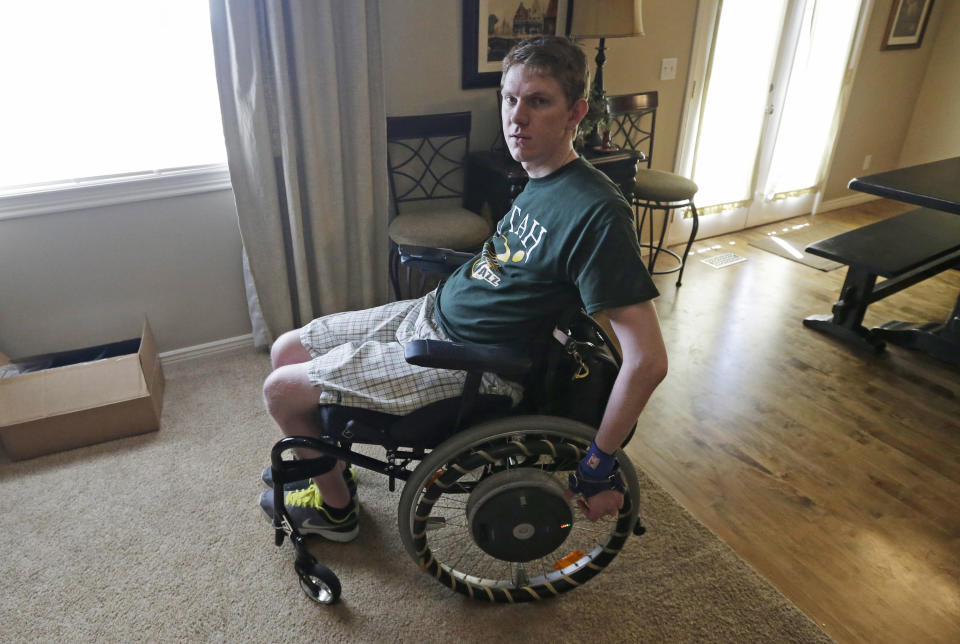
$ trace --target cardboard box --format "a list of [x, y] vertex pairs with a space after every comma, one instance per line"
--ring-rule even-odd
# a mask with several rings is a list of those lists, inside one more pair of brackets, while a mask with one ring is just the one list
[[149, 324], [145, 321], [136, 353], [47, 369], [0, 379], [0, 440], [10, 459], [19, 460], [157, 430], [161, 415], [164, 379], [154, 339]]

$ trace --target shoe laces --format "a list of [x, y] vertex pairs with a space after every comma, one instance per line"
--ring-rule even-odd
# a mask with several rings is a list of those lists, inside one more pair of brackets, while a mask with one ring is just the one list
[[289, 506], [308, 507], [319, 510], [322, 506], [322, 497], [319, 489], [314, 481], [308, 487], [287, 492], [285, 499], [285, 504]]

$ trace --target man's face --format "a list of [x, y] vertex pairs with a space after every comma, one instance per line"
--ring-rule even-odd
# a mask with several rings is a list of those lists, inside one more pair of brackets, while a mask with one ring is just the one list
[[573, 158], [572, 141], [573, 133], [583, 114], [578, 103], [586, 103], [582, 99], [569, 108], [561, 86], [554, 78], [536, 73], [521, 65], [513, 65], [503, 77], [501, 117], [504, 136], [511, 154], [516, 161], [520, 162], [531, 177], [546, 176]]

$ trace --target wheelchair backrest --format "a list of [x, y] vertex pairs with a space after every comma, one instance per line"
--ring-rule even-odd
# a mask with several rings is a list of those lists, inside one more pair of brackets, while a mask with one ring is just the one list
[[614, 345], [598, 323], [582, 311], [576, 311], [558, 323], [553, 339], [546, 344], [525, 382], [524, 404], [534, 413], [565, 417], [599, 428], [609, 396], [620, 368], [620, 357]]

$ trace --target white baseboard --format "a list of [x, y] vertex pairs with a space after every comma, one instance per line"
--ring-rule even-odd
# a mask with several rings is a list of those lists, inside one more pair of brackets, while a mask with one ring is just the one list
[[860, 193], [821, 202], [817, 210], [817, 214], [848, 207], [855, 206], [881, 198], [874, 195], [864, 193]]
[[162, 367], [188, 360], [228, 353], [244, 349], [252, 349], [254, 345], [252, 333], [202, 344], [169, 351], [159, 354]]

